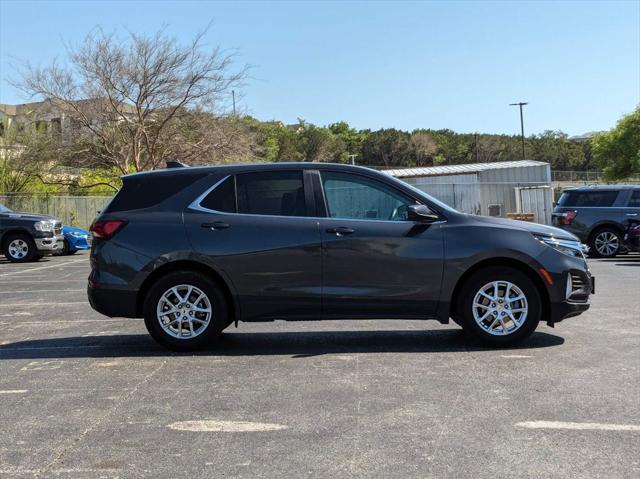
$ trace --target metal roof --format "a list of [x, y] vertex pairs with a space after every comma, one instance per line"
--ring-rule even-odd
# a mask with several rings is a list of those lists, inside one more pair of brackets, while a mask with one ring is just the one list
[[493, 169], [514, 168], [537, 166], [548, 165], [548, 163], [530, 160], [522, 160], [518, 161], [510, 161], [486, 163], [452, 165], [448, 165], [429, 167], [421, 167], [394, 169], [384, 170], [384, 173], [400, 178], [405, 177], [436, 176], [440, 176], [466, 174], [471, 174]]

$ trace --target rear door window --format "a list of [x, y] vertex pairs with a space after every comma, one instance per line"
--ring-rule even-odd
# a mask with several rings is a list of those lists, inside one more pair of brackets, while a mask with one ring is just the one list
[[307, 216], [307, 210], [302, 171], [268, 171], [264, 172], [246, 173], [236, 175], [237, 212], [245, 214], [284, 216]]
[[596, 190], [592, 191], [572, 191], [564, 192], [559, 200], [558, 205], [564, 207], [610, 207], [614, 204], [619, 192], [615, 190]]
[[640, 208], [640, 190], [634, 190], [629, 200], [628, 207]]
[[237, 211], [236, 206], [235, 177], [230, 175], [219, 184], [200, 202], [200, 206], [210, 210], [222, 212], [231, 212], [235, 213]]

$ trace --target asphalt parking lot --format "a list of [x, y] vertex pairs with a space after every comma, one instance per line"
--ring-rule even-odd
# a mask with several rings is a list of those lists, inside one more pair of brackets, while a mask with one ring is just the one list
[[640, 256], [629, 255], [610, 260], [589, 260], [598, 283], [590, 312], [551, 328], [543, 324], [527, 343], [509, 350], [481, 350], [466, 341], [457, 326], [415, 321], [371, 321], [244, 324], [226, 331], [222, 346], [192, 356], [167, 353], [148, 336], [141, 320], [107, 319], [94, 312], [86, 301], [87, 253], [66, 257], [54, 257], [24, 266], [0, 261], [0, 477], [110, 477], [314, 477], [418, 477], [576, 477], [639, 477], [640, 466]]

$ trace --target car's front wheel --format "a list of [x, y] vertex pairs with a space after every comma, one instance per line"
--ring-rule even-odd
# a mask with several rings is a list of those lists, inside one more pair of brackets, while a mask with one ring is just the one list
[[213, 343], [228, 324], [228, 309], [225, 297], [218, 285], [208, 277], [199, 272], [173, 272], [159, 279], [148, 291], [144, 306], [144, 318], [147, 329], [153, 338], [165, 347], [177, 351], [193, 351]]
[[523, 340], [530, 336], [536, 328], [541, 318], [541, 298], [536, 286], [528, 276], [517, 269], [505, 267], [491, 267], [476, 272], [465, 282], [457, 303], [456, 315], [466, 333], [483, 343], [492, 346], [507, 346]]
[[9, 235], [5, 240], [3, 244], [3, 253], [10, 262], [19, 263], [29, 262], [36, 259], [37, 251], [35, 243], [29, 235], [19, 233]]

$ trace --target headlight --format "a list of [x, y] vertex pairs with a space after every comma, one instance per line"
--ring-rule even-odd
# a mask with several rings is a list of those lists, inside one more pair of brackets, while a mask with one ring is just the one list
[[574, 257], [584, 257], [584, 253], [588, 251], [587, 247], [578, 241], [560, 239], [550, 236], [538, 235], [534, 235], [535, 238], [546, 245], [551, 247], [566, 255]]
[[88, 235], [81, 233], [75, 232], [71, 232], [70, 235], [74, 237], [81, 238], [85, 238], [85, 240], [88, 236]]
[[34, 228], [38, 231], [46, 232], [50, 232], [54, 230], [55, 224], [55, 222], [51, 221], [39, 221], [34, 224]]

